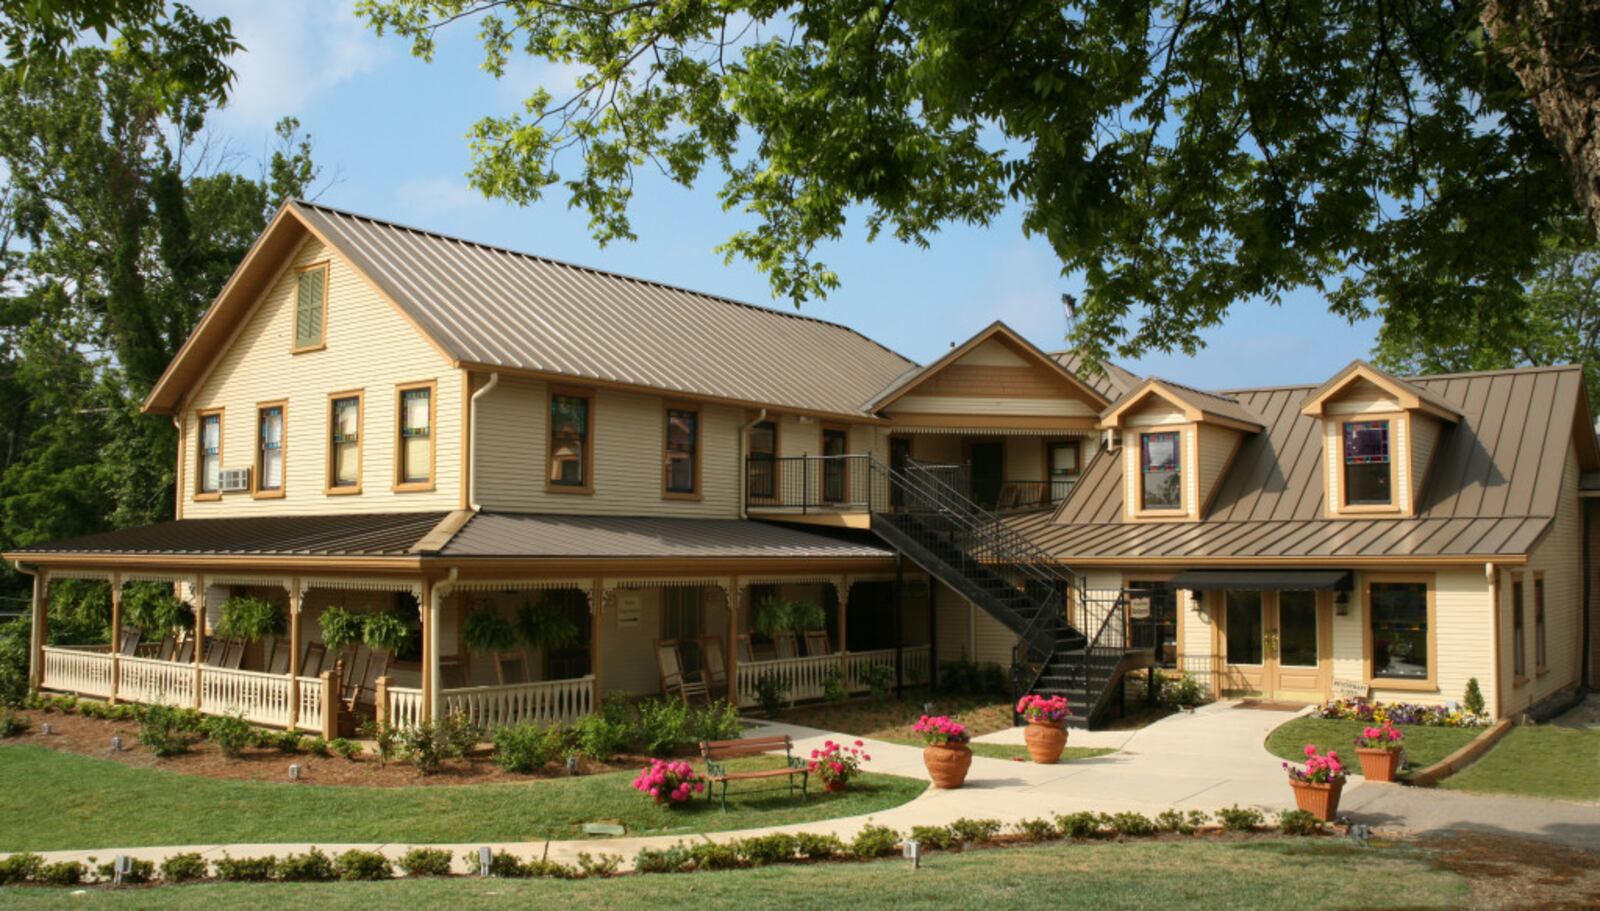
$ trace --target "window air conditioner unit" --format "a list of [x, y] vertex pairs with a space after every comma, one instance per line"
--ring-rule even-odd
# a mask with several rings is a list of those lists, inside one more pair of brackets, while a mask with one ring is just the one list
[[220, 487], [222, 492], [241, 492], [250, 490], [250, 468], [241, 468], [237, 469], [225, 469], [220, 472]]

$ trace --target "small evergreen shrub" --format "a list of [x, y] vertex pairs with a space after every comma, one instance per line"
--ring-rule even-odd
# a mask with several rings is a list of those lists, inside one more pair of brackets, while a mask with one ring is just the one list
[[894, 682], [894, 672], [892, 667], [886, 664], [871, 664], [866, 667], [862, 673], [862, 681], [868, 688], [873, 699], [880, 703], [886, 702], [891, 694]]
[[286, 754], [294, 754], [300, 752], [305, 737], [300, 733], [295, 731], [285, 731], [277, 733], [274, 737], [274, 744], [279, 751]]
[[757, 866], [784, 863], [794, 860], [798, 849], [798, 843], [795, 836], [787, 833], [775, 833], [770, 835], [752, 837], [740, 840], [737, 844], [739, 853], [749, 864]]
[[1196, 810], [1191, 810], [1186, 813], [1175, 809], [1166, 809], [1156, 817], [1155, 824], [1160, 831], [1188, 835], [1192, 834], [1209, 821], [1210, 815], [1204, 811]]
[[204, 879], [208, 873], [207, 863], [198, 852], [187, 852], [170, 856], [160, 864], [161, 880], [170, 883], [179, 883], [195, 881]]
[[502, 768], [513, 773], [526, 774], [541, 770], [561, 756], [566, 746], [566, 737], [563, 728], [554, 725], [545, 727], [532, 722], [526, 722], [521, 724], [496, 728], [493, 735], [495, 761]]
[[272, 856], [238, 859], [234, 859], [225, 854], [222, 858], [215, 861], [214, 865], [217, 879], [228, 882], [264, 882], [270, 879], [276, 868], [276, 858]]
[[918, 825], [911, 828], [908, 838], [917, 842], [924, 848], [941, 850], [950, 848], [955, 842], [954, 834], [947, 827], [934, 825]]
[[829, 670], [823, 681], [823, 697], [825, 701], [838, 703], [848, 700], [848, 692], [838, 668]]
[[82, 883], [86, 872], [84, 865], [76, 861], [63, 861], [59, 862], [42, 864], [38, 869], [34, 877], [35, 881], [46, 885], [59, 886], [74, 886]]
[[716, 699], [704, 706], [689, 709], [687, 744], [694, 744], [705, 741], [737, 739], [742, 731], [737, 707], [723, 699]]
[[761, 675], [757, 678], [755, 684], [756, 696], [764, 714], [768, 717], [774, 717], [782, 708], [788, 693], [788, 686], [777, 674], [768, 672]]
[[638, 704], [639, 720], [639, 735], [643, 745], [650, 755], [661, 757], [674, 755], [680, 747], [690, 742], [689, 727], [689, 708], [679, 699], [648, 699]]
[[31, 726], [31, 721], [27, 716], [19, 713], [8, 707], [0, 707], [0, 739], [18, 737], [28, 732]]
[[452, 746], [431, 721], [422, 721], [415, 726], [404, 728], [398, 732], [398, 745], [406, 759], [422, 774], [426, 775], [437, 771], [444, 760], [451, 757]]
[[341, 854], [336, 864], [338, 879], [345, 881], [384, 880], [393, 878], [393, 867], [387, 858], [379, 852], [354, 849]]
[[975, 844], [993, 840], [1000, 832], [1003, 827], [1001, 821], [994, 819], [978, 819], [960, 818], [949, 824], [948, 828], [957, 842], [964, 844]]
[[427, 848], [413, 848], [405, 853], [397, 864], [408, 877], [441, 877], [450, 875], [452, 858], [449, 851], [443, 849]]
[[1163, 676], [1159, 683], [1160, 702], [1170, 708], [1192, 708], [1207, 702], [1204, 689], [1198, 679], [1192, 675], [1185, 673], [1178, 676]]
[[21, 883], [36, 878], [44, 862], [39, 856], [28, 852], [23, 852], [0, 860], [0, 886]]
[[621, 855], [613, 853], [602, 853], [598, 855], [592, 855], [587, 852], [581, 852], [577, 855], [578, 869], [584, 878], [610, 877], [617, 873], [623, 859]]
[[287, 882], [319, 882], [336, 880], [338, 876], [333, 859], [314, 847], [305, 854], [291, 854], [276, 860], [274, 866], [274, 879]]
[[363, 748], [359, 743], [340, 736], [328, 742], [328, 748], [335, 754], [347, 760], [352, 761], [363, 752]]
[[736, 869], [747, 866], [736, 844], [712, 842], [708, 840], [693, 844], [689, 849], [692, 862], [696, 870], [725, 870]]
[[1157, 825], [1151, 820], [1142, 814], [1135, 812], [1119, 812], [1111, 816], [1111, 827], [1116, 833], [1126, 837], [1146, 837], [1157, 833]]
[[1234, 805], [1216, 812], [1217, 817], [1226, 831], [1248, 832], [1253, 831], [1264, 824], [1265, 818], [1262, 812], [1253, 808], [1244, 808]]
[[456, 758], [463, 758], [476, 748], [483, 737], [483, 732], [462, 714], [451, 714], [436, 723], [436, 732], [445, 744], [449, 756]]
[[1102, 826], [1102, 820], [1100, 815], [1089, 811], [1081, 811], [1070, 814], [1060, 814], [1056, 816], [1056, 825], [1063, 836], [1076, 839], [1086, 839], [1099, 837]]
[[363, 737], [373, 740], [377, 757], [381, 766], [385, 765], [396, 757], [400, 748], [400, 732], [390, 725], [374, 720], [360, 725], [359, 732]]
[[[155, 873], [155, 865], [152, 861], [130, 858], [129, 870], [122, 875], [121, 883], [125, 885], [143, 884], [151, 882]], [[114, 882], [116, 878], [115, 865], [114, 861], [98, 865], [97, 872], [99, 880], [105, 882]]]
[[307, 739], [304, 744], [306, 751], [316, 756], [325, 758], [330, 756], [330, 751], [329, 742], [320, 736], [314, 736]]
[[1042, 818], [1029, 818], [1018, 822], [1015, 827], [1017, 833], [1025, 840], [1032, 842], [1041, 842], [1057, 838], [1060, 830], [1052, 821]]
[[633, 728], [630, 723], [613, 719], [603, 712], [583, 716], [573, 725], [572, 732], [578, 752], [593, 761], [604, 762], [627, 749], [634, 740]]
[[868, 824], [861, 829], [852, 841], [850, 847], [851, 854], [862, 859], [879, 857], [895, 853], [899, 848], [900, 834], [895, 829], [875, 824]]
[[207, 738], [218, 746], [223, 755], [230, 758], [239, 758], [246, 748], [256, 743], [256, 733], [240, 714], [208, 717], [203, 724], [203, 730]]
[[664, 849], [641, 848], [635, 858], [634, 867], [638, 873], [662, 873], [685, 872], [689, 867], [691, 860], [689, 849], [680, 843]]
[[193, 741], [193, 728], [191, 720], [180, 710], [165, 705], [151, 705], [143, 707], [138, 716], [138, 741], [159, 758], [166, 758], [187, 752]]
[[796, 848], [799, 855], [810, 860], [820, 860], [827, 859], [845, 852], [845, 846], [838, 836], [830, 834], [820, 835], [809, 833], [797, 833], [796, 838]]
[[1324, 824], [1314, 815], [1304, 810], [1293, 810], [1280, 813], [1278, 820], [1278, 826], [1283, 834], [1293, 836], [1310, 836], [1320, 834], [1324, 828]]
[[1463, 707], [1469, 712], [1475, 715], [1486, 715], [1486, 703], [1477, 678], [1473, 677], [1467, 681], [1463, 699]]

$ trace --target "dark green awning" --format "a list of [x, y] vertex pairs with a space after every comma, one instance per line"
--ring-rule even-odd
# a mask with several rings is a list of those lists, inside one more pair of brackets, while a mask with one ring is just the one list
[[1193, 591], [1321, 591], [1346, 590], [1351, 587], [1351, 572], [1342, 570], [1193, 570], [1177, 574], [1167, 584], [1172, 588]]

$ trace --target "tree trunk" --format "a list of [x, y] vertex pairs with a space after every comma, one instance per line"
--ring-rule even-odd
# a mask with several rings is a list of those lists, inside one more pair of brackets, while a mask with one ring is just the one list
[[1600, 233], [1600, 50], [1595, 47], [1600, 34], [1600, 0], [1486, 0], [1480, 19], [1530, 97], [1545, 135], [1555, 144], [1569, 172], [1575, 198], [1596, 231]]

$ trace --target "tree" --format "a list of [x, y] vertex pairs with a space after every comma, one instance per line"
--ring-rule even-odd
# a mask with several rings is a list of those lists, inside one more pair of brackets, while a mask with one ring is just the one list
[[920, 244], [950, 222], [989, 223], [1010, 199], [1022, 208], [1024, 232], [1047, 239], [1067, 274], [1083, 272], [1087, 285], [1073, 339], [1090, 357], [1199, 347], [1199, 331], [1220, 321], [1233, 303], [1310, 287], [1326, 294], [1333, 311], [1355, 319], [1379, 310], [1426, 333], [1522, 306], [1523, 287], [1552, 228], [1578, 213], [1558, 148], [1545, 139], [1536, 108], [1481, 18], [1489, 8], [1470, 0], [1166, 0], [1158, 3], [1109, 0], [831, 0], [801, 5], [735, 0], [715, 4], [649, 0], [363, 0], [359, 8], [374, 29], [410, 38], [415, 53], [429, 59], [441, 29], [475, 18], [490, 73], [503, 74], [512, 55], [525, 54], [579, 69], [578, 89], [569, 96], [538, 89], [520, 112], [483, 119], [472, 132], [472, 184], [490, 196], [530, 204], [558, 185], [587, 212], [600, 242], [633, 237], [627, 214], [636, 168], [653, 166], [685, 186], [720, 169], [722, 201], [756, 221], [720, 248], [767, 271], [774, 294], [801, 304], [838, 284], [818, 255], [818, 245], [839, 238], [853, 209], [864, 211], [866, 232]]
[[1390, 320], [1382, 326], [1374, 353], [1375, 362], [1386, 369], [1404, 374], [1436, 373], [1564, 364], [1583, 364], [1590, 404], [1600, 402], [1600, 254], [1588, 240], [1586, 226], [1576, 226], [1564, 237], [1551, 241], [1541, 258], [1526, 297], [1528, 306], [1513, 312], [1483, 315], [1478, 321], [1460, 324], [1425, 337], [1401, 320]]

